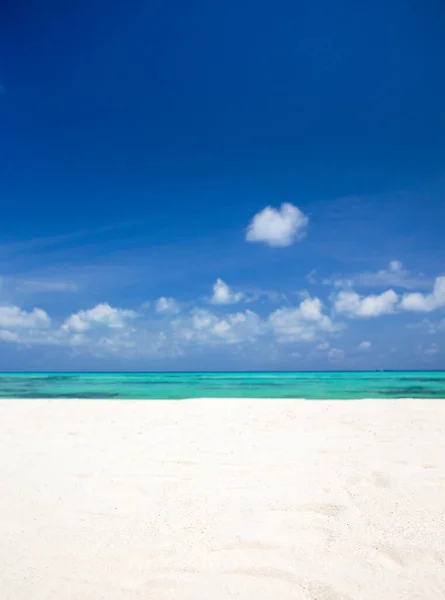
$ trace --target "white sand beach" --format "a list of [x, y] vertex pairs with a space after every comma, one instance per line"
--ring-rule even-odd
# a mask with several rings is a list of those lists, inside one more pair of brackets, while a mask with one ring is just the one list
[[210, 400], [185, 401], [0, 401], [0, 587], [2, 600], [222, 600], [232, 598], [250, 600], [445, 599], [445, 401], [410, 400], [386, 401]]

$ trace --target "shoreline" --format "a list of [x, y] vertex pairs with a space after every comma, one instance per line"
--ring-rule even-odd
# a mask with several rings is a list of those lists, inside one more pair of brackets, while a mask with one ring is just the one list
[[0, 579], [5, 600], [26, 600], [33, 595], [42, 599], [123, 600], [208, 600], [266, 598], [330, 600], [389, 598], [445, 598], [445, 401], [412, 399], [336, 400], [206, 398], [185, 400], [86, 400], [0, 399]]
[[96, 402], [120, 402], [124, 403], [139, 402], [148, 402], [152, 403], [171, 402], [181, 403], [186, 402], [205, 402], [209, 401], [216, 402], [294, 402], [323, 403], [371, 402], [445, 402], [445, 398], [429, 397], [422, 398], [402, 397], [395, 398], [379, 397], [331, 398], [281, 397], [274, 398], [268, 397], [213, 397], [209, 396], [177, 398], [130, 398], [96, 397], [92, 398], [86, 397], [40, 397], [36, 398], [24, 397], [4, 397], [0, 396], [0, 404], [6, 402], [14, 401], [29, 402], [74, 402], [85, 401], [93, 403]]

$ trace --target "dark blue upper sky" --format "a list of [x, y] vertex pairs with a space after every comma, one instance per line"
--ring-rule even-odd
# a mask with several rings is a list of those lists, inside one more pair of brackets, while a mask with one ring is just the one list
[[[0, 222], [0, 368], [206, 368], [210, 366], [258, 368], [356, 368], [382, 366], [445, 367], [443, 301], [427, 302], [436, 278], [445, 273], [445, 108], [445, 6], [437, 0], [353, 2], [344, 0], [286, 1], [137, 1], [130, 3], [96, 0], [64, 4], [54, 0], [17, 1], [3, 8], [0, 24], [0, 164], [2, 215]], [[246, 241], [246, 229], [254, 216], [269, 205], [278, 209], [284, 202], [297, 206], [309, 220], [304, 238], [283, 246]], [[377, 316], [339, 308], [337, 293], [345, 291], [364, 300], [393, 288], [399, 299]], [[275, 311], [300, 310], [304, 292], [323, 301], [323, 313], [333, 325], [291, 333], [307, 317]], [[221, 303], [211, 303], [212, 287], [220, 277], [235, 291]], [[233, 314], [245, 316], [248, 310], [260, 321], [246, 330], [233, 332]], [[413, 308], [402, 294], [421, 292], [427, 305]], [[156, 310], [156, 301], [161, 297], [175, 297], [175, 310]], [[95, 318], [89, 311], [101, 303], [118, 312]], [[70, 326], [67, 319], [81, 311], [87, 325]], [[359, 274], [388, 272], [369, 285]], [[216, 321], [199, 328], [197, 311]], [[47, 324], [35, 320], [35, 307], [46, 312]], [[285, 340], [276, 319], [287, 317]], [[370, 341], [370, 347], [356, 350], [362, 341]], [[403, 267], [389, 268], [390, 261], [399, 261]]]

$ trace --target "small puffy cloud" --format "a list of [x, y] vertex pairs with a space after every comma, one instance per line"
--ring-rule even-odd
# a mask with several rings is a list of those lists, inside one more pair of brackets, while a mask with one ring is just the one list
[[262, 323], [260, 318], [254, 311], [247, 310], [243, 312], [233, 313], [228, 315], [214, 324], [210, 330], [212, 334], [217, 336], [229, 343], [237, 343], [251, 341], [257, 338], [262, 332]]
[[320, 351], [324, 351], [329, 349], [330, 347], [330, 343], [326, 341], [317, 345], [316, 349]]
[[375, 295], [361, 296], [357, 293], [353, 291], [342, 291], [337, 294], [334, 301], [334, 307], [337, 313], [346, 315], [351, 318], [360, 317], [365, 318], [372, 317], [376, 317], [394, 312], [398, 301], [398, 295], [392, 290], [388, 290], [379, 295]]
[[175, 314], [179, 313], [180, 309], [178, 304], [174, 298], [170, 297], [161, 297], [157, 300], [155, 309], [157, 313], [171, 313]]
[[132, 310], [113, 308], [107, 303], [102, 303], [89, 310], [82, 310], [74, 314], [67, 318], [61, 328], [66, 331], [83, 332], [89, 330], [93, 327], [99, 325], [108, 327], [112, 329], [119, 329], [124, 327], [127, 319], [131, 319], [137, 316], [136, 312]]
[[210, 311], [202, 309], [199, 309], [194, 311], [190, 319], [175, 322], [176, 335], [184, 339], [188, 342], [193, 342], [204, 345], [229, 344], [241, 343], [255, 340], [260, 335], [265, 331], [264, 323], [256, 313], [250, 310], [229, 314], [221, 318]]
[[36, 328], [47, 327], [51, 324], [51, 319], [45, 311], [39, 308], [34, 308], [32, 311], [28, 312], [21, 309], [17, 306], [0, 306], [0, 326], [8, 329], [21, 328]]
[[336, 348], [331, 348], [328, 353], [328, 358], [332, 361], [334, 362], [343, 360], [344, 356], [344, 351], [340, 349]]
[[436, 277], [432, 293], [427, 294], [423, 294], [419, 292], [414, 293], [404, 294], [401, 303], [401, 307], [407, 311], [430, 312], [440, 308], [445, 307], [445, 276]]
[[319, 332], [332, 332], [337, 331], [342, 327], [334, 323], [329, 317], [323, 313], [323, 304], [319, 298], [306, 297], [298, 307], [287, 307], [281, 308], [273, 312], [269, 317], [268, 321], [279, 342], [306, 341], [314, 340]]
[[357, 350], [362, 351], [368, 351], [370, 350], [372, 345], [370, 341], [367, 341], [365, 340], [361, 342], [360, 343], [357, 347]]
[[289, 246], [298, 240], [304, 238], [309, 221], [308, 217], [297, 207], [289, 203], [283, 203], [278, 210], [270, 206], [265, 208], [254, 216], [248, 227], [246, 235], [246, 240], [250, 242], [262, 242], [273, 247], [284, 247]]
[[233, 304], [237, 303], [243, 299], [244, 295], [240, 292], [234, 293], [230, 288], [222, 279], [217, 279], [217, 280], [213, 287], [213, 294], [210, 300], [210, 303], [220, 305]]

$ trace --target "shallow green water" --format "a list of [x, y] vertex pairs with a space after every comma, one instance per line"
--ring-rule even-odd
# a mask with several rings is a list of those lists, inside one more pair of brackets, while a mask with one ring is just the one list
[[140, 399], [181, 399], [201, 397], [239, 397], [329, 399], [392, 398], [445, 398], [445, 371], [420, 372], [274, 372], [180, 373], [0, 373], [0, 398], [117, 398]]

